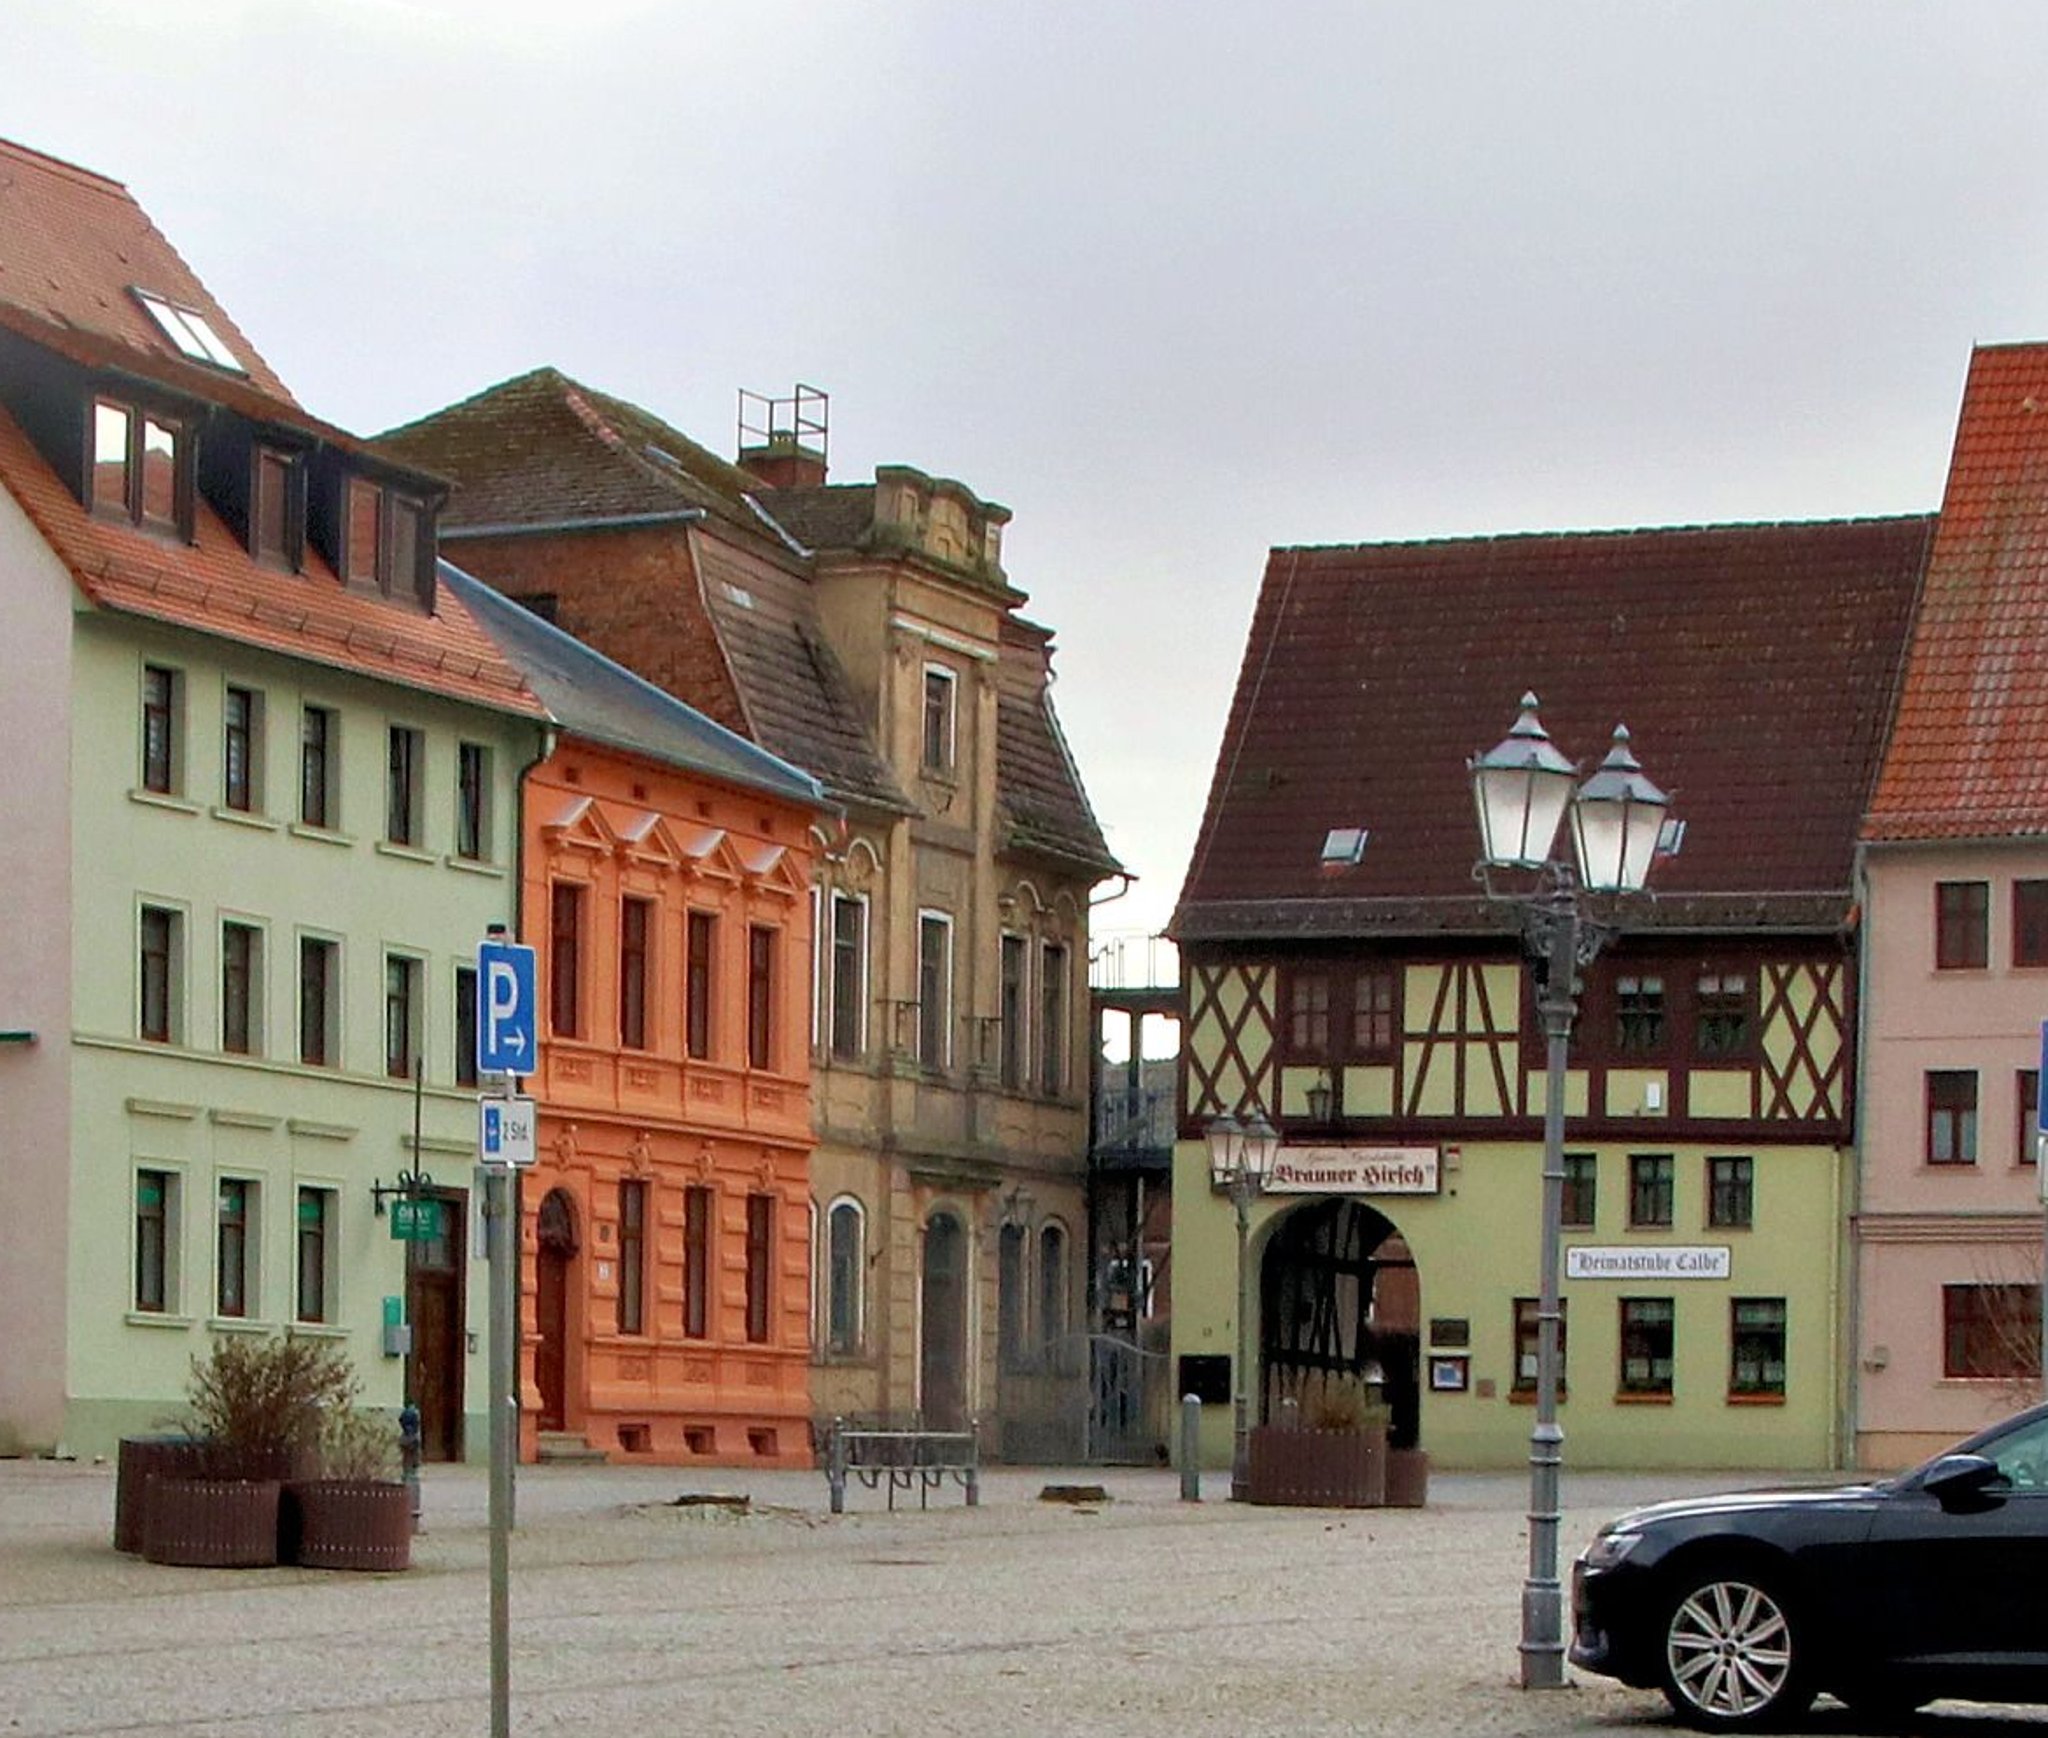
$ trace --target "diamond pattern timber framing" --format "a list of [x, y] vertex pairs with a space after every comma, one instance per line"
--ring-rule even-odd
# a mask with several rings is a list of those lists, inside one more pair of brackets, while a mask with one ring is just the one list
[[1277, 1115], [1277, 1061], [1274, 1037], [1277, 970], [1273, 965], [1196, 964], [1192, 968], [1185, 1079], [1185, 1119], [1197, 1125], [1215, 1116], [1239, 1113], [1254, 1106]]
[[1846, 972], [1841, 963], [1765, 965], [1762, 975], [1762, 1036], [1761, 1115], [1768, 1120], [1823, 1122], [1840, 1119], [1845, 1096]]

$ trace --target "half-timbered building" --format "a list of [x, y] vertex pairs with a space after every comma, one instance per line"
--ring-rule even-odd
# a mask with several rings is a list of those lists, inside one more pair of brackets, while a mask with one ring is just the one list
[[[1391, 1405], [1393, 1442], [1454, 1464], [1508, 1464], [1525, 1454], [1535, 1388], [1544, 1044], [1514, 913], [1482, 886], [1466, 760], [1501, 737], [1527, 689], [1563, 750], [1588, 764], [1622, 721], [1678, 816], [1646, 895], [1604, 913], [1612, 936], [1584, 975], [1566, 1085], [1564, 1424], [1575, 1465], [1824, 1465], [1840, 1453], [1842, 1228], [1853, 1173], [1854, 845], [1878, 761], [1932, 520], [1916, 517], [1275, 550], [1270, 558], [1196, 849], [1173, 924], [1184, 962], [1185, 1038], [1174, 1184], [1175, 1340], [1183, 1387], [1211, 1388], [1236, 1342], [1235, 1214], [1210, 1181], [1204, 1131], [1215, 1118], [1264, 1112], [1284, 1137], [1273, 1181], [1252, 1211], [1253, 1420], [1359, 1385]], [[1213, 1408], [1204, 1451], [1212, 1465], [1228, 1456], [1228, 1420]]]

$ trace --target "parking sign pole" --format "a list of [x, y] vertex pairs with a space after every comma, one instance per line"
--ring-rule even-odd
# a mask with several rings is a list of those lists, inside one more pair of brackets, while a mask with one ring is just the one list
[[509, 1547], [512, 1471], [515, 1442], [511, 1366], [515, 1336], [517, 1240], [511, 1220], [511, 1177], [505, 1166], [493, 1164], [487, 1171], [486, 1198], [490, 1307], [489, 1387], [490, 1513], [489, 1574], [491, 1665], [491, 1738], [509, 1738]]

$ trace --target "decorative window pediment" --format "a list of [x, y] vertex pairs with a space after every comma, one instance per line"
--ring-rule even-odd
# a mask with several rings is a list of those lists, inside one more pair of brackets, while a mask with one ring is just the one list
[[619, 840], [596, 800], [588, 795], [569, 799], [559, 810], [541, 822], [541, 831], [556, 848], [608, 854], [618, 849]]

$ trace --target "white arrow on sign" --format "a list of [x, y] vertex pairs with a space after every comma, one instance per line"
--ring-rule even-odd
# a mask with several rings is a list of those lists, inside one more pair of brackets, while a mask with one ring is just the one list
[[[488, 963], [486, 985], [487, 1046], [493, 1053], [508, 1055], [515, 1060], [524, 1060], [528, 1049], [528, 1034], [520, 1018], [519, 975], [509, 961], [494, 958]], [[521, 1069], [513, 1072], [531, 1072]]]

